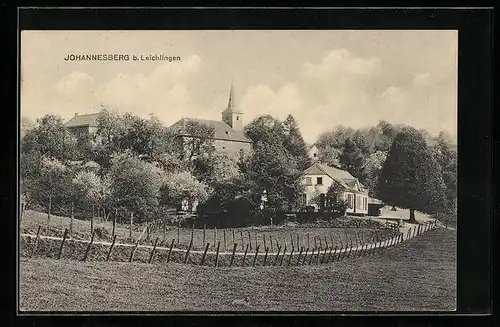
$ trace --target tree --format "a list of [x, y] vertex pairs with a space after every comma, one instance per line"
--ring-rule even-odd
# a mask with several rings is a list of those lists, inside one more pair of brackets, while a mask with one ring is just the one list
[[260, 140], [255, 146], [254, 150], [248, 160], [241, 162], [240, 167], [245, 179], [252, 190], [253, 194], [261, 195], [266, 190], [268, 201], [268, 208], [272, 211], [290, 210], [297, 201], [298, 196], [302, 191], [302, 186], [299, 180], [301, 172], [292, 165], [293, 160], [288, 152], [281, 146], [275, 143], [267, 143]]
[[360, 181], [369, 189], [369, 196], [376, 197], [377, 191], [377, 187], [380, 174], [384, 163], [387, 157], [387, 153], [382, 151], [377, 151], [367, 157], [362, 166], [362, 173], [360, 177]]
[[396, 137], [392, 145], [382, 169], [379, 181], [378, 194], [381, 200], [387, 204], [399, 206], [410, 210], [410, 222], [416, 223], [414, 212], [417, 210], [427, 213], [432, 213], [438, 211], [443, 207], [445, 200], [445, 186], [440, 171], [440, 167], [427, 146], [424, 137], [416, 129], [409, 127], [405, 127]]
[[285, 134], [284, 141], [284, 145], [286, 149], [291, 155], [294, 159], [296, 164], [297, 169], [302, 171], [306, 169], [311, 166], [312, 162], [308, 154], [308, 150], [305, 142], [300, 131], [297, 123], [292, 115], [288, 115], [286, 119], [283, 123], [284, 133]]
[[213, 138], [215, 135], [215, 127], [193, 120], [188, 120], [184, 126], [184, 133], [190, 137], [183, 137], [183, 143], [182, 156], [187, 164], [191, 164], [192, 160], [196, 158], [204, 155], [208, 155], [214, 151], [214, 142]]
[[195, 202], [204, 202], [208, 198], [210, 190], [206, 184], [198, 181], [195, 177], [188, 172], [184, 171], [184, 172], [169, 174], [164, 177], [160, 189], [161, 204], [173, 207], [179, 207], [183, 201], [187, 201], [188, 204], [192, 204]]
[[66, 128], [61, 117], [49, 114], [37, 120], [37, 125], [26, 133], [23, 138], [21, 144], [21, 156], [30, 153], [37, 152], [42, 156], [53, 158], [64, 161], [73, 159], [75, 157], [77, 140]]
[[57, 200], [63, 199], [70, 184], [70, 173], [68, 167], [58, 160], [53, 158], [42, 156], [39, 167], [39, 173], [35, 178], [27, 180], [24, 185], [26, 194], [38, 203], [47, 207], [47, 230], [50, 226], [50, 220], [53, 203]]
[[354, 176], [358, 178], [361, 174], [361, 169], [364, 159], [364, 155], [363, 150], [351, 139], [349, 138], [345, 140], [342, 151], [339, 157], [339, 161], [342, 168], [346, 170]]
[[34, 128], [35, 128], [35, 123], [28, 117], [23, 116], [21, 117], [20, 126], [20, 139], [22, 140], [26, 134], [27, 133]]
[[435, 144], [432, 148], [433, 154], [440, 166], [442, 175], [446, 188], [446, 210], [450, 213], [455, 213], [457, 204], [457, 150], [450, 137], [442, 131], [435, 140]]
[[108, 195], [109, 197], [109, 188], [101, 179], [97, 174], [91, 171], [80, 171], [75, 176], [72, 181], [75, 194], [81, 203], [91, 208], [92, 212], [91, 221], [91, 234], [94, 230], [94, 210], [95, 206], [99, 206]]
[[267, 143], [267, 144], [272, 143], [276, 144], [283, 145], [285, 136], [285, 128], [282, 122], [275, 118], [269, 115], [266, 115], [258, 117], [251, 122], [245, 127], [245, 135], [253, 141], [254, 147], [258, 142]]
[[237, 161], [233, 158], [222, 152], [215, 150], [207, 156], [200, 156], [193, 160], [193, 175], [200, 181], [213, 187], [217, 184], [240, 177], [240, 173]]
[[151, 163], [144, 162], [136, 156], [129, 152], [124, 153], [114, 156], [111, 161], [111, 166], [109, 172], [109, 176], [112, 202], [116, 208], [122, 208], [129, 212], [137, 214], [141, 219], [145, 219], [148, 212], [156, 208], [159, 202], [159, 192], [163, 177], [163, 171]]

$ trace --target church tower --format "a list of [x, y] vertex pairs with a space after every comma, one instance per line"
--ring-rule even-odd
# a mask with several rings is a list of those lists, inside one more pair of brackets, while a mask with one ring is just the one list
[[229, 95], [228, 106], [222, 113], [222, 121], [226, 123], [230, 126], [235, 130], [243, 130], [243, 112], [239, 109], [235, 98], [235, 94], [233, 85], [233, 81], [232, 81]]

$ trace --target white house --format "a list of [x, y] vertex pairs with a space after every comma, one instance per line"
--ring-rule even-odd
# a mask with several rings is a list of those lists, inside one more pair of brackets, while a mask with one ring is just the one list
[[313, 146], [309, 147], [308, 154], [311, 159], [314, 162], [318, 160], [319, 154], [319, 150], [316, 145], [311, 145]]
[[302, 173], [301, 181], [305, 186], [305, 192], [301, 196], [301, 204], [313, 206], [317, 209], [319, 206], [312, 200], [316, 197], [327, 193], [329, 187], [335, 182], [345, 190], [340, 198], [348, 202], [349, 206], [345, 213], [360, 215], [364, 215], [368, 213], [368, 191], [359, 181], [348, 172], [336, 167], [332, 167], [316, 162]]

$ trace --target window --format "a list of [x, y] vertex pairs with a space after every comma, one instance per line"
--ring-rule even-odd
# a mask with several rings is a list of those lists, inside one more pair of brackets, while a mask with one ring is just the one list
[[245, 156], [244, 155], [244, 150], [243, 149], [239, 149], [240, 158], [241, 157]]
[[307, 203], [307, 194], [303, 193], [302, 195], [301, 193], [299, 199], [300, 205], [306, 205]]
[[236, 120], [239, 120], [239, 116], [236, 116]]
[[322, 177], [317, 177], [317, 185], [323, 185], [322, 181]]
[[351, 209], [353, 208], [353, 196], [352, 194], [348, 194], [348, 208]]
[[314, 152], [313, 157], [316, 158], [317, 156], [316, 152], [315, 154]]
[[305, 184], [308, 185], [312, 185], [312, 178], [310, 177], [306, 177], [305, 180]]
[[227, 148], [223, 147], [221, 148], [224, 150]]
[[230, 133], [227, 131], [225, 131], [225, 134], [228, 135]]

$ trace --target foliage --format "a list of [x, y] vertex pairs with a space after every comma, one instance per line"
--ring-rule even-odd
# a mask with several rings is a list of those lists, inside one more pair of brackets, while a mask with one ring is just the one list
[[312, 162], [308, 154], [308, 150], [305, 142], [301, 134], [297, 123], [292, 115], [288, 115], [286, 119], [283, 123], [284, 131], [284, 140], [283, 144], [286, 149], [290, 155], [294, 158], [298, 170], [302, 171], [306, 169], [311, 166]]
[[21, 142], [21, 156], [29, 154], [38, 153], [42, 156], [49, 157], [64, 161], [66, 160], [70, 160], [75, 156], [76, 150], [77, 140], [65, 127], [62, 118], [54, 115], [48, 114], [37, 120], [37, 123], [35, 127], [26, 132]]
[[415, 209], [425, 213], [432, 213], [442, 209], [445, 203], [445, 186], [440, 172], [440, 168], [431, 151], [427, 146], [424, 138], [421, 133], [413, 128], [405, 127], [396, 137], [390, 150], [387, 159], [383, 165], [379, 181], [378, 192], [379, 198], [387, 204], [394, 205], [404, 208], [410, 209], [410, 219], [413, 220], [412, 214]]
[[136, 213], [141, 219], [145, 219], [149, 211], [158, 206], [159, 200], [159, 195], [163, 173], [159, 168], [152, 164], [144, 161], [129, 152], [125, 152], [117, 155], [113, 158], [109, 173], [111, 194], [115, 206], [125, 209], [130, 212]]
[[210, 191], [207, 185], [199, 181], [192, 175], [188, 172], [184, 171], [185, 172], [174, 173], [164, 176], [160, 189], [161, 203], [167, 205], [176, 207], [180, 204], [182, 200], [188, 200], [191, 204], [194, 200], [201, 202], [205, 201], [208, 197]]
[[193, 120], [188, 120], [185, 124], [184, 128], [186, 135], [190, 135], [190, 137], [184, 137], [183, 144], [183, 158], [186, 163], [191, 164], [193, 159], [201, 157], [208, 155], [214, 151], [214, 142], [213, 138], [215, 134], [215, 127]]

